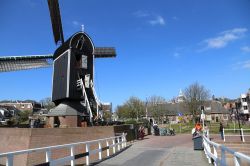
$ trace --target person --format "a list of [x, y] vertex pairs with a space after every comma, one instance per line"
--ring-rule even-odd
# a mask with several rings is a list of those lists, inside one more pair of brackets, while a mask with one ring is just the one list
[[154, 123], [153, 127], [154, 131], [154, 135], [158, 136], [159, 134], [159, 129], [157, 123]]
[[204, 126], [204, 133], [207, 138], [208, 136], [209, 128], [208, 127], [205, 123]]
[[196, 134], [196, 131], [194, 127], [191, 132], [191, 133], [193, 136], [193, 138]]
[[223, 125], [220, 121], [219, 133], [220, 131], [221, 139], [224, 140], [223, 126]]
[[200, 123], [196, 123], [195, 128], [195, 129], [198, 134], [202, 129], [202, 127]]
[[29, 122], [30, 128], [34, 128], [34, 122], [35, 122], [33, 118], [29, 118]]
[[143, 139], [144, 137], [144, 127], [141, 125], [139, 128], [139, 139]]

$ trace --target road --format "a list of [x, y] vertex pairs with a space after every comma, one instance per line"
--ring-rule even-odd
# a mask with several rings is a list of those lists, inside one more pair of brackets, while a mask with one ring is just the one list
[[180, 134], [182, 135], [170, 136], [151, 136], [153, 135], [148, 136], [143, 140], [139, 140], [132, 143], [130, 147], [121, 153], [114, 157], [106, 160], [96, 165], [99, 166], [178, 166], [182, 165], [189, 166], [207, 166], [209, 165], [206, 159], [205, 155], [203, 151], [197, 151], [193, 150], [193, 144], [192, 139], [190, 134]]

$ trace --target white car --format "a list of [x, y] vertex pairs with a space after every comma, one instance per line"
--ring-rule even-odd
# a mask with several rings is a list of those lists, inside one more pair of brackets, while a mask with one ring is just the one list
[[11, 116], [10, 112], [6, 109], [4, 108], [0, 108], [0, 124], [5, 125], [7, 125], [8, 121], [9, 121]]

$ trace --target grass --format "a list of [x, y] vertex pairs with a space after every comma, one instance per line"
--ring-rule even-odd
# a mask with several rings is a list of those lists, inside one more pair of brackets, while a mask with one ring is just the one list
[[[186, 123], [170, 124], [162, 124], [158, 126], [161, 127], [168, 128], [172, 128], [174, 129], [176, 133], [184, 133], [191, 134], [191, 131], [193, 127], [194, 129], [194, 125], [191, 121], [190, 123]], [[209, 132], [215, 134], [219, 134], [219, 123], [210, 123], [212, 124], [208, 124]], [[229, 122], [230, 123], [226, 123], [228, 124], [223, 127], [226, 129], [234, 129], [234, 126], [236, 130], [237, 129], [239, 128], [238, 123], [235, 123], [235, 126], [233, 122]], [[249, 131], [243, 131], [246, 133], [250, 133], [250, 127], [249, 123], [248, 125], [244, 124], [246, 125], [242, 125], [240, 126], [244, 129], [249, 129]], [[229, 133], [229, 131], [226, 132]]]

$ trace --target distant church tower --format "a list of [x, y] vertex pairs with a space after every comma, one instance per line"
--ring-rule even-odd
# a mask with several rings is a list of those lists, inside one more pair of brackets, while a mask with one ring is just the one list
[[179, 94], [177, 98], [177, 103], [180, 103], [185, 101], [185, 96], [183, 94], [182, 90], [180, 88]]

